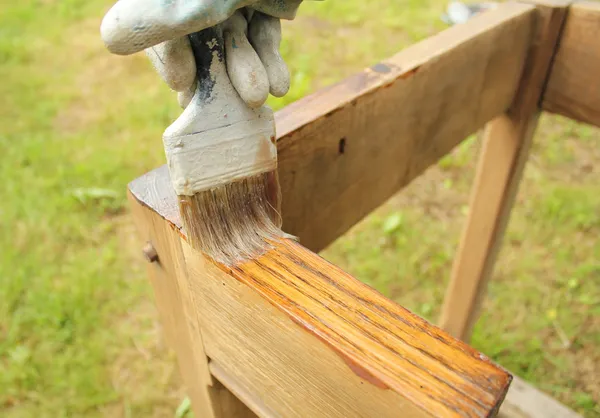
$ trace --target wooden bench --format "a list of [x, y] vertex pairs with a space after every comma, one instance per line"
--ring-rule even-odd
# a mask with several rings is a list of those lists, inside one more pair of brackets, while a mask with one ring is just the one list
[[[279, 172], [282, 186], [284, 230], [300, 238], [300, 243], [286, 241], [259, 258], [227, 269], [188, 247], [166, 167], [158, 168], [130, 183], [130, 201], [148, 260], [149, 271], [166, 337], [175, 352], [197, 418], [258, 417], [491, 417], [497, 414], [511, 382], [511, 375], [460, 340], [468, 341], [500, 245], [540, 113], [544, 109], [590, 123], [600, 124], [600, 93], [595, 69], [600, 66], [600, 49], [596, 47], [600, 25], [600, 7], [594, 2], [531, 1], [503, 4], [463, 25], [453, 27], [345, 80], [294, 103], [277, 113]], [[452, 273], [440, 323], [443, 330], [414, 315], [315, 254], [439, 160], [471, 134], [485, 127], [485, 135], [467, 224]], [[519, 381], [502, 412], [502, 417], [566, 417], [575, 414]]]

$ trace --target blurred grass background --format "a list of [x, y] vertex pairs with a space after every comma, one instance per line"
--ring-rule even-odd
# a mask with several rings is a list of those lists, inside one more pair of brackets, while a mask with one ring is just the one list
[[[172, 355], [165, 347], [125, 198], [126, 183], [163, 162], [161, 133], [179, 114], [174, 95], [160, 82], [143, 55], [116, 58], [105, 51], [97, 33], [100, 21], [111, 0], [0, 0], [0, 349], [0, 415], [7, 417], [171, 417], [184, 395]], [[473, 337], [473, 346], [587, 417], [600, 417], [600, 130], [558, 117], [544, 115], [484, 310]], [[435, 321], [438, 315], [460, 229], [466, 217], [468, 194], [479, 142], [473, 137], [324, 252], [324, 256], [420, 315]], [[445, 28], [439, 17], [445, 8], [446, 0], [380, 0], [376, 3], [353, 0], [304, 3], [296, 20], [284, 25], [283, 52], [293, 74], [292, 90], [286, 98], [270, 101], [275, 109], [374, 63], [423, 38]]]

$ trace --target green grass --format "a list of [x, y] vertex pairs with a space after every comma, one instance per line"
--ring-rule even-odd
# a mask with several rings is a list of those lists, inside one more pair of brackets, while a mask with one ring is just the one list
[[[143, 56], [113, 57], [104, 50], [98, 35], [99, 22], [110, 0], [30, 0], [1, 4], [0, 21], [0, 225], [0, 415], [10, 417], [107, 416], [111, 417], [172, 416], [184, 395], [171, 354], [164, 347], [131, 220], [125, 203], [125, 183], [163, 162], [161, 132], [179, 113], [174, 95], [162, 85]], [[600, 245], [597, 238], [600, 231], [600, 131], [562, 118], [547, 116], [542, 123], [481, 320], [476, 327], [472, 344], [495, 360], [588, 417], [600, 416]], [[478, 143], [474, 137], [324, 252], [325, 256], [405, 306], [432, 320], [437, 317], [462, 223], [464, 219]], [[373, 63], [426, 36], [445, 28], [438, 18], [446, 1], [382, 0], [375, 9], [363, 1], [330, 1], [304, 3], [296, 21], [286, 24], [283, 50], [293, 72], [293, 87], [287, 98], [271, 101], [277, 108]]]

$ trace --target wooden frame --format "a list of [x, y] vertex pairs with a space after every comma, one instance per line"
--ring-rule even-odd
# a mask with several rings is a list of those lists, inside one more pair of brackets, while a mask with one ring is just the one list
[[517, 192], [541, 110], [539, 106], [566, 14], [568, 2], [555, 1], [550, 6], [542, 4], [538, 8], [538, 28], [523, 73], [519, 89], [507, 111], [487, 124], [484, 134], [483, 145], [470, 204], [470, 213], [453, 268], [440, 322], [442, 327], [459, 338], [469, 340], [479, 306], [492, 270]]
[[[180, 366], [197, 417], [309, 417], [395, 416], [422, 417], [495, 416], [506, 394], [511, 376], [460, 341], [400, 307], [311, 252], [321, 250], [385, 200], [487, 123], [467, 225], [453, 270], [441, 321], [442, 327], [456, 337], [467, 341], [498, 252], [541, 108], [588, 122], [599, 122], [600, 96], [580, 93], [590, 80], [585, 69], [600, 63], [588, 33], [595, 33], [600, 11], [597, 5], [586, 2], [569, 7], [569, 1], [531, 1], [524, 3], [506, 3], [464, 25], [454, 27], [420, 43], [336, 85], [313, 94], [276, 113], [285, 231], [298, 236], [302, 244], [286, 241], [258, 259], [230, 268], [215, 264], [187, 246], [166, 166], [153, 171], [130, 184], [130, 198], [136, 222], [146, 245], [150, 275], [167, 339], [177, 353]], [[536, 404], [553, 403], [537, 393]]]
[[472, 133], [483, 127], [486, 122], [504, 112], [510, 105], [517, 88], [534, 30], [535, 7], [512, 2], [463, 26], [456, 26], [413, 46], [382, 62], [342, 82], [311, 95], [285, 108], [276, 114], [280, 181], [282, 185], [284, 230], [301, 238], [303, 245], [314, 251], [320, 251], [399, 190], [421, 174]]

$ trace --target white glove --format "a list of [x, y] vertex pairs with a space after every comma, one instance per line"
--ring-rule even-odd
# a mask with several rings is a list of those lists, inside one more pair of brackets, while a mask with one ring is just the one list
[[232, 84], [242, 99], [251, 107], [261, 107], [270, 93], [278, 97], [285, 95], [289, 88], [289, 72], [279, 52], [281, 29], [279, 18], [293, 19], [301, 0], [121, 0], [105, 15], [101, 28], [102, 38], [110, 51], [117, 54], [131, 54], [144, 49], [161, 77], [177, 93], [181, 107], [187, 106], [195, 91], [197, 66], [187, 35], [217, 25], [223, 30], [227, 71]]

